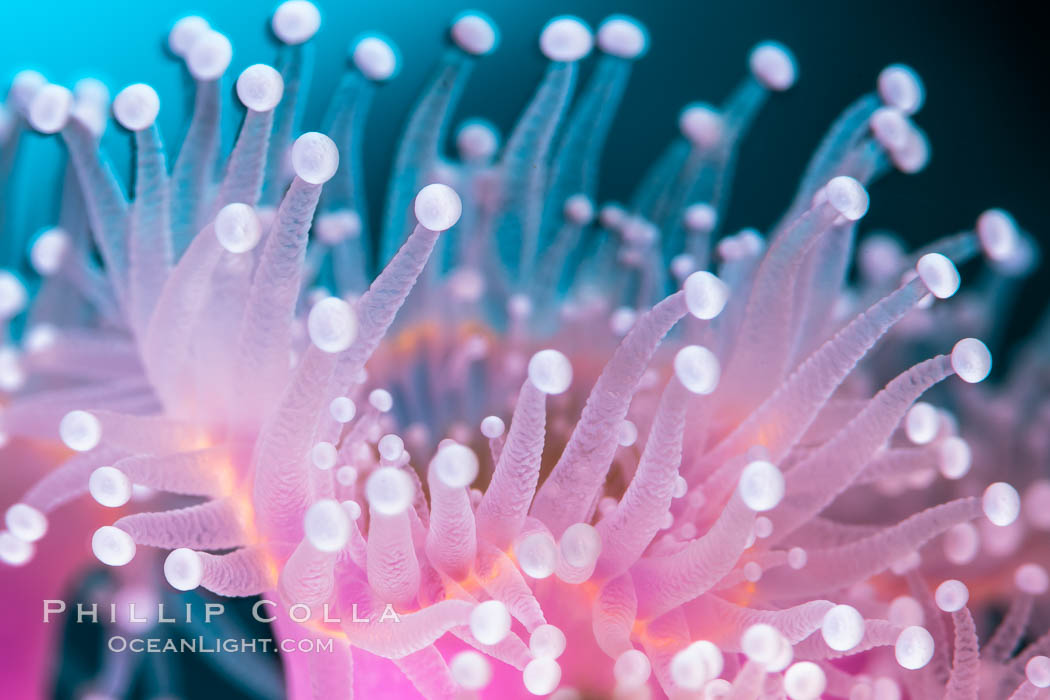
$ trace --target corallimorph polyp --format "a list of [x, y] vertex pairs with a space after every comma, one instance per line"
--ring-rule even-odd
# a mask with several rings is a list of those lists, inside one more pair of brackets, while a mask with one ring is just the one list
[[[69, 456], [7, 509], [0, 558], [26, 565], [62, 505], [86, 493], [119, 515], [89, 538], [101, 563], [126, 570], [125, 587], [159, 585], [272, 600], [281, 639], [334, 639], [331, 654], [282, 653], [291, 697], [467, 697], [878, 698], [1046, 698], [1050, 681], [1046, 556], [1050, 518], [1049, 323], [989, 388], [992, 357], [981, 338], [993, 333], [1008, 289], [1037, 263], [1034, 241], [1001, 209], [983, 212], [973, 228], [910, 253], [886, 233], [856, 239], [874, 178], [923, 168], [929, 144], [913, 121], [925, 90], [912, 69], [894, 64], [831, 125], [780, 222], [767, 232], [718, 233], [738, 144], [766, 99], [796, 82], [796, 62], [784, 45], [762, 42], [749, 54], [747, 74], [721, 107], [692, 103], [679, 114], [680, 133], [642, 178], [630, 203], [595, 205], [604, 142], [634, 62], [647, 51], [647, 31], [628, 16], [609, 17], [594, 32], [578, 18], [556, 17], [539, 36], [547, 73], [505, 141], [486, 120], [470, 119], [454, 132], [455, 156], [444, 153], [451, 118], [474, 64], [498, 45], [498, 29], [481, 13], [462, 13], [451, 25], [449, 46], [406, 123], [381, 217], [365, 212], [362, 127], [374, 92], [398, 71], [398, 51], [380, 35], [361, 38], [318, 132], [299, 132], [319, 11], [306, 1], [290, 0], [275, 10], [272, 29], [283, 44], [279, 68], [253, 64], [236, 79], [236, 96], [246, 109], [234, 147], [222, 153], [219, 121], [231, 43], [197, 16], [177, 21], [168, 42], [196, 82], [192, 121], [170, 169], [155, 121], [162, 101], [147, 83], [125, 86], [112, 101], [112, 115], [134, 140], [133, 199], [98, 146], [109, 108], [105, 86], [84, 80], [71, 91], [27, 70], [15, 77], [3, 115], [3, 156], [13, 153], [24, 127], [59, 136], [70, 161], [56, 224], [32, 240], [25, 276], [0, 271], [0, 319], [9, 332], [0, 359], [2, 439], [63, 443]], [[961, 292], [957, 265], [983, 256], [982, 279]], [[587, 84], [574, 96], [579, 63], [599, 52]]]

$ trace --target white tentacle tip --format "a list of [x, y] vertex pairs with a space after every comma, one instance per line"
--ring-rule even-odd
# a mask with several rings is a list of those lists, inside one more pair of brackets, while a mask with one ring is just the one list
[[139, 131], [149, 128], [155, 123], [160, 109], [160, 99], [153, 87], [143, 83], [138, 83], [129, 86], [120, 91], [113, 100], [112, 107], [114, 116], [120, 125], [131, 131]]
[[587, 24], [578, 18], [570, 16], [563, 16], [552, 19], [543, 29], [540, 36], [540, 48], [542, 52], [549, 60], [559, 62], [572, 62], [580, 60], [589, 54], [593, 47], [593, 35]]
[[700, 640], [693, 643], [676, 653], [672, 659], [669, 670], [672, 679], [676, 686], [684, 690], [697, 691], [702, 690], [707, 683], [721, 674], [724, 664], [724, 658], [720, 649], [710, 641]]
[[712, 106], [704, 103], [693, 103], [686, 106], [680, 114], [678, 124], [682, 135], [693, 144], [702, 148], [711, 148], [718, 144], [722, 137], [724, 122], [722, 115]]
[[635, 18], [625, 15], [613, 15], [604, 20], [599, 26], [597, 33], [597, 44], [604, 53], [630, 60], [638, 59], [648, 51], [649, 37], [646, 28]]
[[902, 64], [892, 64], [881, 71], [877, 80], [877, 87], [880, 97], [886, 105], [896, 108], [909, 115], [917, 112], [922, 107], [925, 97], [925, 90], [920, 77], [914, 69]]
[[333, 177], [338, 167], [339, 161], [339, 152], [334, 142], [327, 136], [318, 132], [307, 132], [296, 139], [293, 145], [291, 157], [293, 170], [300, 179], [308, 183], [318, 185], [323, 184]]
[[130, 501], [132, 494], [132, 484], [126, 475], [117, 468], [110, 466], [103, 466], [94, 470], [90, 476], [88, 484], [90, 494], [97, 503], [106, 507], [116, 508], [124, 505]]
[[613, 673], [619, 690], [632, 690], [640, 688], [646, 684], [652, 672], [651, 662], [645, 653], [637, 649], [630, 649], [621, 653], [614, 662]]
[[479, 643], [486, 645], [494, 645], [502, 641], [510, 632], [512, 622], [510, 614], [505, 604], [497, 600], [487, 600], [477, 605], [471, 612], [469, 619], [469, 625], [471, 633]]
[[352, 59], [356, 68], [368, 79], [379, 82], [389, 80], [397, 73], [400, 63], [398, 52], [392, 41], [387, 38], [377, 34], [369, 34], [359, 39], [354, 45], [352, 52]]
[[471, 163], [484, 163], [489, 161], [499, 149], [500, 139], [497, 129], [489, 122], [482, 119], [471, 119], [462, 123], [456, 133], [456, 146], [462, 160]]
[[96, 530], [92, 537], [92, 550], [94, 554], [103, 564], [116, 567], [126, 565], [134, 558], [136, 551], [136, 545], [130, 534], [114, 526], [104, 526]]
[[211, 26], [204, 18], [197, 16], [186, 16], [176, 21], [168, 34], [168, 46], [174, 55], [185, 58], [195, 42], [207, 32], [211, 30]]
[[715, 275], [706, 271], [697, 271], [689, 275], [684, 282], [683, 287], [687, 307], [690, 313], [697, 318], [704, 320], [709, 320], [715, 318], [722, 312], [728, 300], [729, 294], [729, 286]]
[[284, 84], [281, 74], [274, 67], [264, 64], [255, 64], [243, 70], [237, 80], [236, 89], [238, 97], [247, 109], [257, 112], [268, 112], [275, 108], [283, 96]]
[[945, 612], [955, 612], [962, 609], [968, 601], [969, 597], [969, 591], [965, 584], [958, 580], [951, 579], [943, 582], [938, 586], [935, 592], [935, 602], [938, 608]]
[[566, 220], [577, 226], [587, 226], [593, 221], [595, 214], [595, 205], [587, 195], [579, 193], [567, 198], [563, 206], [563, 214]]
[[547, 696], [554, 692], [561, 680], [562, 672], [560, 665], [555, 659], [547, 658], [535, 658], [524, 667], [522, 675], [523, 684], [529, 693], [539, 696]]
[[905, 115], [899, 109], [892, 107], [882, 107], [874, 111], [869, 120], [869, 127], [876, 139], [883, 148], [892, 153], [897, 152], [907, 147], [909, 136], [914, 127], [908, 121]]
[[91, 413], [80, 410], [74, 410], [67, 413], [61, 420], [59, 426], [59, 435], [64, 444], [71, 449], [80, 452], [87, 452], [97, 446], [101, 439], [102, 430], [100, 421]]
[[67, 123], [74, 104], [73, 93], [65, 87], [48, 83], [35, 92], [29, 104], [27, 116], [30, 126], [36, 131], [46, 134], [52, 134], [61, 130]]
[[820, 666], [810, 661], [801, 661], [791, 665], [784, 674], [784, 692], [790, 700], [818, 700], [825, 691], [827, 684], [826, 674]]
[[951, 363], [953, 371], [962, 379], [968, 383], [978, 383], [985, 379], [991, 371], [992, 363], [992, 356], [986, 345], [981, 341], [975, 338], [966, 338], [957, 342], [953, 348], [951, 355]]
[[1013, 486], [1005, 482], [997, 482], [988, 486], [982, 496], [982, 509], [985, 515], [992, 524], [1001, 527], [1005, 527], [1012, 524], [1020, 514], [1021, 503], [1019, 494]]
[[822, 619], [821, 634], [826, 644], [831, 648], [837, 651], [848, 651], [856, 647], [862, 640], [865, 630], [864, 619], [860, 612], [850, 605], [836, 605], [827, 611]]
[[756, 460], [748, 464], [741, 473], [738, 489], [741, 499], [748, 508], [757, 512], [763, 512], [775, 508], [783, 498], [785, 490], [785, 479], [780, 470], [770, 462], [763, 460]]
[[749, 67], [753, 76], [767, 89], [777, 91], [785, 91], [793, 86], [797, 78], [797, 64], [791, 51], [781, 43], [774, 41], [766, 41], [755, 46], [749, 56]]
[[477, 477], [479, 469], [479, 463], [477, 455], [470, 448], [460, 444], [453, 443], [440, 448], [434, 458], [434, 473], [442, 483], [451, 488], [463, 488], [470, 485]]
[[906, 174], [914, 174], [924, 169], [930, 160], [930, 145], [927, 137], [920, 129], [910, 122], [906, 122], [907, 130], [903, 146], [891, 150], [891, 159], [894, 165], [902, 172]]
[[371, 508], [382, 515], [397, 515], [405, 511], [411, 504], [414, 493], [413, 483], [408, 475], [396, 467], [382, 467], [377, 469], [368, 477], [365, 487], [365, 494]]
[[904, 629], [898, 636], [894, 646], [896, 660], [901, 667], [911, 670], [917, 670], [927, 665], [932, 658], [935, 646], [933, 636], [922, 626], [911, 626]]
[[480, 690], [484, 688], [490, 683], [492, 676], [492, 669], [487, 657], [474, 650], [468, 650], [460, 652], [453, 656], [449, 664], [449, 671], [454, 681], [462, 688], [466, 690]]
[[350, 537], [350, 517], [346, 510], [335, 499], [324, 499], [316, 502], [308, 508], [304, 517], [304, 533], [307, 540], [318, 551], [330, 553], [337, 552], [345, 546]]
[[255, 248], [261, 238], [261, 223], [255, 211], [251, 206], [241, 203], [232, 203], [223, 207], [216, 216], [214, 227], [215, 234], [220, 244], [226, 251], [236, 254], [247, 252]]
[[164, 562], [163, 569], [166, 580], [175, 589], [181, 591], [190, 591], [199, 587], [203, 577], [203, 561], [201, 555], [192, 549], [184, 548], [178, 548], [169, 553]]
[[720, 376], [720, 364], [715, 354], [705, 347], [697, 345], [690, 345], [679, 350], [674, 359], [674, 369], [677, 378], [687, 390], [693, 393], [705, 395], [713, 392], [717, 386]]
[[341, 396], [333, 399], [329, 406], [329, 410], [331, 417], [339, 423], [344, 424], [350, 422], [356, 416], [356, 405], [349, 397]]
[[21, 566], [29, 562], [32, 558], [35, 552], [35, 545], [22, 539], [9, 531], [0, 531], [0, 561], [10, 566]]
[[543, 624], [534, 629], [529, 640], [529, 648], [535, 658], [549, 658], [558, 659], [566, 649], [566, 638], [561, 629], [554, 625], [548, 624]]
[[18, 111], [23, 114], [27, 112], [32, 101], [37, 92], [49, 83], [47, 79], [41, 72], [30, 69], [24, 69], [15, 74], [12, 78], [9, 89], [8, 102]]
[[1015, 586], [1022, 592], [1034, 596], [1039, 596], [1045, 594], [1050, 587], [1050, 577], [1045, 567], [1035, 563], [1027, 563], [1022, 565], [1015, 571], [1014, 580]]
[[545, 531], [537, 531], [524, 536], [515, 543], [515, 554], [523, 573], [527, 576], [534, 579], [545, 579], [553, 574], [557, 565], [558, 547], [550, 534]]
[[36, 508], [24, 503], [16, 503], [9, 507], [5, 514], [5, 523], [11, 534], [23, 541], [29, 543], [39, 540], [46, 534], [48, 527], [48, 520], [46, 515]]
[[0, 268], [0, 320], [6, 320], [12, 318], [24, 310], [29, 300], [28, 291], [20, 276], [11, 271]]
[[415, 199], [413, 207], [417, 221], [426, 229], [437, 232], [446, 231], [457, 223], [462, 213], [462, 202], [457, 192], [447, 185], [436, 183], [425, 186], [420, 190]]
[[307, 326], [309, 336], [314, 345], [326, 353], [338, 353], [347, 349], [356, 338], [358, 326], [356, 314], [350, 304], [337, 297], [327, 297], [314, 304], [308, 315]]
[[318, 8], [313, 4], [304, 0], [288, 0], [280, 5], [274, 12], [271, 22], [272, 29], [279, 40], [288, 45], [296, 45], [304, 43], [313, 37], [320, 28], [321, 18]]
[[232, 56], [232, 46], [228, 38], [222, 34], [213, 30], [208, 30], [199, 37], [191, 46], [186, 57], [186, 64], [189, 71], [196, 80], [206, 82], [217, 80], [223, 75], [229, 66]]
[[486, 417], [481, 421], [480, 428], [482, 434], [489, 439], [495, 439], [501, 437], [505, 431], [505, 424], [503, 420], [497, 416], [491, 415]]
[[709, 204], [705, 203], [694, 203], [686, 208], [683, 214], [683, 223], [688, 232], [705, 234], [711, 232], [717, 224], [718, 219], [717, 210]]
[[829, 181], [825, 188], [828, 201], [842, 216], [851, 221], [857, 221], [865, 215], [869, 206], [869, 196], [863, 185], [854, 178], [847, 176], [838, 176]]
[[562, 535], [558, 545], [560, 556], [569, 566], [578, 569], [587, 569], [594, 566], [602, 552], [602, 541], [600, 533], [590, 524], [579, 522], [569, 526]]
[[987, 257], [996, 262], [1004, 262], [1012, 260], [1017, 254], [1020, 244], [1020, 236], [1016, 223], [1011, 215], [1002, 209], [991, 209], [982, 213], [978, 219], [976, 229], [982, 249]]
[[944, 255], [937, 253], [931, 253], [921, 257], [916, 264], [916, 271], [924, 284], [935, 297], [942, 299], [950, 298], [957, 292], [960, 286], [961, 280], [958, 270], [952, 261]]
[[527, 373], [529, 380], [534, 386], [545, 394], [556, 395], [563, 393], [568, 389], [572, 382], [573, 372], [572, 366], [568, 358], [561, 352], [551, 349], [547, 349], [538, 352], [529, 360]]
[[476, 11], [464, 12], [454, 20], [450, 30], [451, 37], [457, 46], [467, 53], [478, 56], [488, 54], [495, 50], [499, 42], [499, 31], [492, 19], [483, 13]]
[[1050, 687], [1050, 657], [1043, 655], [1038, 655], [1031, 658], [1025, 665], [1025, 672], [1027, 681], [1037, 688], [1045, 688]]

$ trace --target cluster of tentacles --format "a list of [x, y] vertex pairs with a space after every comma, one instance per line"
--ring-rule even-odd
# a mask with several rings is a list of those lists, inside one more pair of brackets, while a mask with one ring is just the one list
[[[482, 695], [752, 698], [1047, 697], [1050, 636], [1017, 646], [1048, 626], [1046, 532], [1050, 527], [1049, 323], [1024, 347], [994, 387], [977, 386], [992, 370], [986, 340], [997, 333], [1010, 291], [1037, 260], [1033, 241], [1002, 210], [984, 212], [973, 228], [909, 253], [889, 234], [856, 238], [871, 182], [894, 169], [914, 173], [928, 160], [928, 141], [912, 121], [924, 89], [911, 69], [893, 65], [837, 119], [806, 169], [794, 201], [769, 232], [719, 233], [737, 145], [768, 96], [795, 83], [796, 62], [779, 43], [760, 43], [749, 56], [749, 73], [721, 107], [694, 103], [680, 113], [680, 134], [646, 173], [630, 203], [596, 206], [601, 151], [634, 62], [645, 53], [649, 37], [636, 21], [616, 15], [592, 31], [575, 17], [552, 19], [539, 39], [550, 68], [503, 145], [491, 123], [469, 119], [455, 134], [456, 156], [445, 154], [450, 118], [476, 61], [496, 48], [498, 31], [481, 13], [463, 13], [451, 26], [449, 48], [406, 123], [380, 223], [366, 213], [361, 141], [371, 97], [397, 70], [397, 51], [379, 35], [361, 38], [318, 132], [299, 133], [319, 12], [304, 0], [290, 0], [276, 10], [272, 28], [283, 44], [278, 68], [252, 64], [235, 81], [244, 117], [231, 152], [221, 149], [222, 83], [233, 53], [229, 41], [197, 16], [176, 22], [168, 42], [196, 82], [193, 119], [170, 169], [156, 121], [161, 99], [148, 84], [127, 86], [112, 100], [112, 114], [134, 140], [133, 199], [98, 145], [110, 111], [105, 85], [84, 80], [71, 91], [27, 70], [15, 78], [0, 123], [0, 147], [9, 165], [25, 129], [59, 135], [69, 160], [57, 224], [29, 241], [26, 272], [0, 271], [1, 439], [65, 445], [70, 455], [7, 510], [0, 559], [25, 565], [61, 505], [86, 493], [120, 515], [89, 538], [97, 559], [113, 568], [156, 556], [171, 587], [280, 601], [279, 636], [335, 638], [331, 655], [284, 655], [288, 692], [299, 697]], [[959, 264], [984, 256], [982, 279], [959, 294]], [[577, 72], [596, 42], [601, 55], [575, 98]], [[989, 612], [1010, 606], [992, 633]], [[901, 372], [902, 358], [925, 358]]]

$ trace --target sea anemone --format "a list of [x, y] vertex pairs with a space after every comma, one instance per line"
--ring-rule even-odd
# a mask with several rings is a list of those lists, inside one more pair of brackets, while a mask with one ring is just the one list
[[[123, 514], [91, 535], [93, 554], [111, 568], [144, 561], [124, 587], [148, 597], [156, 571], [176, 590], [265, 597], [281, 640], [332, 639], [330, 654], [282, 651], [287, 690], [294, 697], [484, 696], [816, 698], [1043, 697], [1050, 682], [1050, 636], [1017, 647], [1046, 616], [1045, 532], [1050, 501], [1047, 323], [989, 388], [992, 357], [984, 342], [1004, 289], [1036, 263], [1035, 243], [1005, 211], [989, 210], [968, 230], [909, 253], [886, 234], [856, 240], [872, 181], [895, 169], [915, 173], [929, 158], [928, 140], [914, 122], [925, 92], [914, 70], [894, 64], [834, 122], [803, 175], [796, 198], [769, 233], [719, 231], [738, 144], [766, 99], [796, 82], [796, 59], [776, 41], [754, 47], [746, 76], [721, 107], [692, 103], [679, 114], [680, 133], [644, 175], [630, 203], [596, 205], [602, 149], [635, 60], [647, 50], [647, 31], [631, 17], [611, 16], [594, 31], [574, 16], [553, 18], [538, 38], [548, 71], [505, 143], [484, 120], [469, 120], [455, 132], [456, 157], [444, 153], [452, 114], [475, 62], [496, 47], [500, 34], [489, 18], [472, 11], [453, 20], [449, 47], [411, 114], [396, 153], [382, 221], [365, 211], [362, 129], [374, 91], [398, 72], [398, 51], [384, 36], [361, 37], [319, 132], [299, 133], [300, 113], [320, 13], [305, 0], [289, 0], [275, 11], [272, 27], [283, 46], [279, 67], [251, 65], [235, 81], [245, 117], [231, 152], [221, 150], [220, 109], [232, 45], [200, 17], [182, 18], [168, 38], [196, 84], [193, 119], [170, 170], [156, 121], [162, 101], [152, 86], [134, 83], [115, 94], [111, 113], [135, 142], [133, 199], [99, 147], [109, 98], [97, 81], [70, 90], [25, 71], [13, 83], [0, 135], [6, 157], [24, 126], [61, 137], [70, 161], [56, 226], [35, 237], [28, 256], [40, 283], [0, 272], [0, 323], [28, 314], [0, 355], [0, 436], [67, 447], [69, 456], [7, 509], [0, 559], [26, 565], [60, 506], [85, 494]], [[980, 284], [961, 293], [958, 266], [982, 255], [987, 261]], [[579, 65], [596, 46], [601, 55], [580, 94], [573, 98]], [[994, 633], [983, 628], [1010, 586], [1017, 590]]]

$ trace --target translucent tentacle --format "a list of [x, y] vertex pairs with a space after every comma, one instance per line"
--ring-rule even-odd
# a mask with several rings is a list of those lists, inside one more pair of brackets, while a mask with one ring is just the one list
[[692, 541], [685, 549], [674, 555], [644, 559], [634, 566], [634, 578], [639, 581], [639, 615], [644, 618], [655, 617], [706, 592], [732, 569], [745, 548], [755, 515], [743, 502], [738, 495], [733, 495], [719, 518], [705, 535]]
[[945, 695], [945, 700], [977, 700], [979, 685], [978, 677], [980, 660], [976, 630], [972, 616], [968, 608], [964, 607], [952, 613], [955, 630], [953, 663], [948, 686]]
[[396, 666], [412, 683], [419, 692], [426, 698], [432, 698], [436, 700], [452, 700], [462, 691], [452, 678], [451, 673], [442, 656], [434, 646], [430, 645], [420, 650], [395, 659]]
[[126, 291], [128, 267], [128, 254], [126, 240], [126, 215], [128, 208], [127, 199], [114, 175], [111, 164], [104, 160], [100, 152], [96, 138], [84, 123], [75, 117], [70, 119], [61, 133], [68, 149], [83, 193], [91, 229], [118, 299], [122, 302]]
[[264, 246], [252, 284], [240, 331], [237, 392], [246, 409], [275, 399], [274, 393], [284, 385], [288, 371], [287, 349], [290, 344], [290, 327], [299, 293], [308, 232], [322, 187], [296, 177], [284, 199]]
[[331, 654], [310, 654], [308, 658], [312, 693], [315, 698], [339, 698], [343, 700], [354, 700], [354, 666], [351, 646], [343, 640], [334, 639]]
[[705, 485], [705, 489], [716, 499], [734, 487], [743, 466], [728, 460], [731, 456], [741, 454], [755, 444], [763, 444], [774, 462], [779, 461], [802, 436], [835, 390], [880, 337], [918, 303], [926, 293], [926, 287], [916, 278], [876, 303], [826, 342], [791, 375], [776, 392], [703, 458], [703, 464], [720, 466]]
[[87, 492], [88, 488], [88, 480], [92, 472], [99, 467], [113, 463], [120, 456], [119, 452], [101, 446], [88, 453], [74, 455], [50, 472], [37, 482], [26, 492], [21, 501], [45, 514], [50, 512]]
[[572, 523], [584, 520], [609, 467], [617, 443], [607, 438], [624, 418], [639, 381], [662, 338], [687, 313], [684, 292], [677, 292], [661, 302], [636, 322], [603, 370], [589, 396], [581, 416], [562, 454], [550, 475], [539, 490], [532, 508], [532, 515], [547, 524], [556, 536]]
[[458, 580], [468, 574], [475, 559], [477, 542], [474, 513], [471, 506], [470, 497], [466, 487], [455, 487], [447, 485], [435, 472], [436, 457], [430, 464], [427, 479], [430, 491], [430, 518], [426, 541], [426, 556], [436, 569]]
[[[358, 383], [360, 373], [382, 340], [419, 276], [431, 253], [438, 238], [438, 233], [417, 224], [412, 234], [396, 255], [373, 282], [369, 289], [358, 301], [355, 308], [358, 316], [358, 335], [351, 347], [341, 355], [331, 387], [329, 398], [347, 394], [351, 387]], [[332, 421], [325, 431], [330, 435], [340, 427]]]
[[647, 625], [646, 634], [640, 636], [646, 654], [650, 659], [652, 670], [665, 693], [670, 697], [674, 697], [678, 689], [671, 675], [671, 663], [676, 653], [687, 646], [690, 641], [689, 627], [683, 612], [679, 609], [671, 611], [663, 616], [652, 621]]
[[505, 260], [519, 283], [527, 282], [531, 277], [538, 249], [542, 209], [548, 170], [547, 163], [555, 131], [566, 110], [575, 80], [577, 68], [575, 62], [558, 62], [551, 63], [542, 82], [507, 141], [503, 157], [499, 165], [502, 175], [503, 213], [494, 235], [503, 250]]
[[400, 615], [398, 623], [380, 622], [380, 614], [373, 609], [371, 614], [365, 612], [375, 607], [363, 604], [373, 595], [367, 585], [358, 580], [341, 581], [340, 594], [341, 609], [349, 610], [354, 603], [361, 609], [360, 614], [368, 617], [370, 623], [353, 622], [347, 614], [342, 617], [342, 627], [352, 645], [374, 654], [388, 658], [399, 658], [428, 646], [450, 630], [467, 625], [475, 604], [461, 600], [445, 600], [426, 607], [416, 612]]
[[411, 226], [410, 206], [413, 197], [420, 187], [433, 177], [432, 170], [438, 161], [449, 122], [475, 63], [475, 58], [456, 48], [450, 48], [444, 55], [434, 77], [412, 111], [394, 161], [386, 206], [379, 261], [381, 265], [390, 260], [404, 240]]
[[534, 386], [530, 380], [526, 380], [520, 390], [507, 436], [498, 458], [495, 470], [476, 513], [479, 535], [499, 548], [507, 547], [521, 530], [527, 516], [539, 476], [544, 441], [546, 414], [546, 395]]
[[756, 274], [733, 354], [727, 364], [720, 392], [736, 413], [747, 413], [776, 387], [786, 368], [787, 352], [793, 338], [792, 312], [793, 296], [787, 291], [793, 289], [807, 252], [818, 239], [826, 234], [842, 213], [829, 199], [814, 205], [789, 224], [783, 232], [774, 238]]
[[861, 97], [849, 106], [832, 124], [810, 161], [802, 178], [802, 182], [788, 215], [802, 210], [808, 206], [817, 190], [838, 173], [837, 169], [845, 158], [850, 148], [855, 145], [868, 130], [868, 123], [873, 113], [881, 106], [881, 100], [873, 93]]
[[528, 632], [547, 622], [539, 604], [525, 580], [512, 560], [502, 551], [492, 546], [483, 544], [480, 549], [478, 562], [475, 571], [485, 591], [494, 599], [503, 602], [512, 616], [520, 621]]
[[599, 577], [614, 577], [636, 561], [660, 529], [664, 515], [670, 506], [682, 453], [682, 440], [685, 424], [688, 393], [676, 376], [672, 377], [665, 389], [636, 472], [627, 490], [613, 513], [601, 520], [597, 528], [602, 537], [602, 550], [596, 571]]
[[996, 628], [991, 638], [986, 642], [982, 651], [985, 658], [1003, 664], [1012, 654], [1023, 637], [1034, 607], [1034, 598], [1031, 594], [1020, 592], [1015, 595], [1003, 620]]
[[767, 673], [765, 666], [755, 661], [748, 660], [734, 678], [728, 700], [757, 700], [761, 694]]
[[202, 563], [202, 576], [200, 586], [218, 595], [237, 597], [255, 596], [271, 589], [277, 581], [273, 565], [263, 548], [245, 547], [224, 555], [216, 555], [205, 552], [196, 552]]
[[206, 446], [209, 442], [201, 427], [189, 423], [172, 420], [162, 416], [143, 416], [123, 414], [105, 410], [95, 410], [91, 412], [100, 422], [104, 441], [106, 445], [129, 453], [157, 455], [199, 449]]
[[795, 645], [794, 653], [796, 658], [800, 660], [814, 660], [833, 659], [856, 654], [878, 647], [893, 646], [902, 631], [902, 627], [884, 620], [869, 620], [864, 621], [864, 635], [856, 646], [846, 651], [841, 651], [833, 649], [825, 642], [822, 635], [814, 633]]
[[310, 476], [309, 452], [313, 443], [316, 427], [324, 406], [324, 389], [329, 383], [337, 356], [323, 351], [311, 344], [273, 413], [267, 421], [253, 452], [254, 494], [260, 529], [270, 537], [282, 542], [293, 543], [303, 534], [302, 518], [308, 504]]
[[337, 554], [333, 552], [319, 551], [306, 539], [302, 539], [282, 568], [278, 580], [278, 591], [282, 600], [288, 605], [301, 604], [316, 608], [328, 601], [334, 590], [335, 584], [335, 566]]
[[377, 512], [372, 508], [368, 540], [367, 563], [368, 582], [380, 600], [399, 606], [409, 604], [416, 596], [420, 583], [420, 569], [413, 543], [410, 521], [406, 511], [396, 515], [385, 515]]
[[172, 185], [171, 200], [173, 248], [176, 259], [182, 254], [198, 231], [202, 218], [207, 212], [205, 206], [207, 191], [211, 184], [213, 169], [220, 143], [220, 80], [197, 80], [193, 118], [173, 168], [171, 179]]
[[917, 365], [893, 380], [845, 427], [831, 440], [787, 473], [784, 505], [790, 506], [773, 514], [776, 541], [781, 539], [811, 517], [820, 512], [851, 483], [870, 461], [872, 455], [891, 435], [913, 402], [932, 385], [953, 374], [949, 356], [942, 355]]
[[807, 561], [802, 575], [780, 568], [763, 577], [762, 588], [770, 595], [814, 595], [826, 591], [844, 588], [886, 569], [895, 562], [918, 549], [926, 542], [956, 525], [978, 517], [981, 513], [980, 498], [964, 498], [930, 508], [906, 519], [896, 525], [865, 539], [835, 548], [807, 551]]
[[284, 86], [283, 98], [275, 110], [274, 123], [268, 149], [261, 204], [271, 206], [280, 201], [292, 176], [290, 164], [290, 149], [305, 102], [302, 97], [307, 91], [314, 50], [310, 43], [282, 47], [283, 54], [279, 66]]
[[595, 639], [601, 649], [612, 658], [617, 658], [620, 654], [633, 648], [630, 640], [638, 609], [638, 603], [635, 586], [629, 573], [624, 574], [604, 584], [594, 602], [592, 613], [592, 622]]
[[116, 520], [115, 526], [127, 532], [137, 544], [173, 549], [183, 547], [194, 549], [222, 549], [247, 545], [247, 538], [236, 503], [226, 500], [216, 500], [197, 505], [168, 511], [133, 514]]
[[273, 110], [259, 112], [249, 109], [246, 114], [234, 148], [229, 158], [226, 171], [213, 210], [216, 211], [227, 204], [237, 202], [248, 204], [253, 206], [259, 202], [262, 190], [265, 171], [267, 151], [273, 126], [274, 114]]
[[182, 408], [179, 397], [182, 374], [194, 328], [209, 301], [212, 276], [224, 251], [216, 237], [212, 227], [208, 226], [192, 242], [164, 284], [142, 341], [142, 357], [152, 384], [166, 407], [175, 412]]
[[125, 474], [135, 484], [172, 493], [205, 496], [215, 498], [228, 494], [233, 485], [234, 476], [230, 462], [231, 456], [227, 447], [213, 447], [200, 450], [157, 456], [133, 456], [122, 459], [113, 465]]
[[135, 132], [136, 156], [135, 201], [132, 214], [128, 242], [129, 274], [129, 297], [132, 327], [140, 332], [144, 331], [158, 300], [172, 264], [173, 255], [171, 238], [168, 176], [162, 142], [156, 125]]

